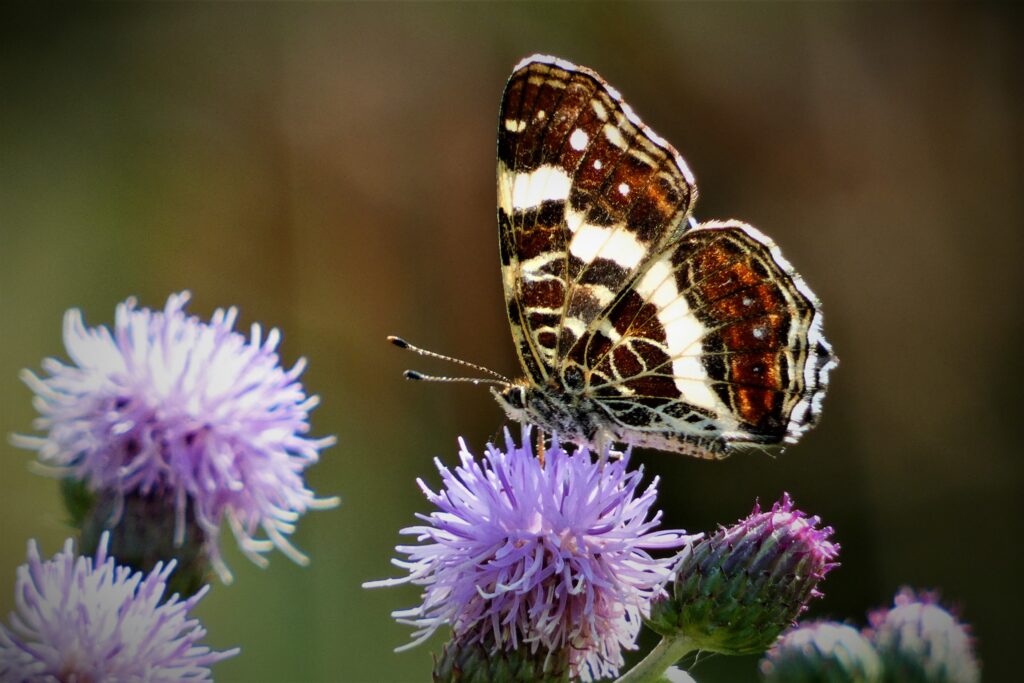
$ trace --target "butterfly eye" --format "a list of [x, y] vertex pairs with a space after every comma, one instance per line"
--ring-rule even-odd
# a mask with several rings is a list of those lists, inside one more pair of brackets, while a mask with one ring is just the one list
[[513, 386], [508, 392], [507, 397], [510, 404], [514, 407], [520, 409], [524, 408], [526, 403], [526, 387], [520, 386]]

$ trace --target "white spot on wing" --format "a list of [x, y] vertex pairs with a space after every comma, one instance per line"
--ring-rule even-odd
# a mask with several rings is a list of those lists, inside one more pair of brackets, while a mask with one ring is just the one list
[[626, 149], [626, 143], [618, 127], [610, 123], [606, 123], [602, 129], [606, 137], [612, 144], [621, 149]]
[[578, 151], [585, 149], [589, 139], [589, 137], [585, 131], [578, 128], [572, 134], [569, 141], [572, 148]]
[[582, 212], [577, 212], [569, 208], [566, 212], [565, 216], [566, 220], [566, 225], [570, 232], [574, 234], [585, 224], [585, 214]]
[[606, 109], [602, 103], [598, 99], [594, 99], [590, 102], [595, 113], [599, 120], [603, 122], [608, 120], [608, 114]]
[[611, 289], [603, 285], [593, 284], [588, 285], [588, 290], [601, 306], [606, 306], [614, 300], [615, 294]]
[[567, 215], [567, 222], [574, 234], [569, 246], [570, 252], [586, 263], [591, 263], [598, 257], [609, 259], [626, 268], [637, 267], [649, 250], [631, 232], [619, 226], [604, 227], [585, 223], [583, 214], [568, 210]]
[[615, 329], [610, 320], [606, 318], [599, 325], [598, 330], [602, 335], [606, 337], [614, 344], [618, 344], [621, 340], [621, 334]]
[[618, 187], [618, 192], [624, 196], [628, 196], [630, 189], [627, 183], [620, 183]]
[[598, 159], [593, 162], [593, 167], [598, 170], [602, 169], [603, 164], [602, 164], [601, 160]]
[[529, 277], [549, 264], [561, 257], [557, 251], [550, 251], [541, 254], [530, 259], [521, 262], [520, 267], [525, 277]]
[[523, 120], [511, 119], [506, 119], [504, 123], [506, 130], [511, 132], [516, 133], [520, 132], [525, 129], [527, 123]]
[[498, 207], [510, 218], [513, 212], [512, 201], [512, 173], [503, 161], [499, 161], [497, 177], [498, 201]]
[[571, 180], [567, 173], [560, 167], [552, 165], [542, 165], [532, 172], [516, 174], [513, 182], [511, 202], [514, 209], [524, 209], [536, 207], [546, 200], [564, 200], [568, 199], [571, 186]]
[[641, 163], [651, 168], [657, 168], [658, 164], [655, 158], [638, 149], [630, 149], [630, 155]]
[[563, 327], [571, 331], [577, 340], [582, 337], [586, 329], [584, 322], [577, 318], [567, 316], [562, 320]]

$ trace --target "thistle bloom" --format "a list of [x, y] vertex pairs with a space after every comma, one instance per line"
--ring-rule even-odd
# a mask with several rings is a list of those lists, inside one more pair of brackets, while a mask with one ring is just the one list
[[811, 622], [790, 630], [773, 646], [761, 663], [761, 670], [767, 683], [813, 683], [819, 681], [828, 681], [834, 683], [880, 683], [882, 679], [882, 666], [878, 655], [870, 643], [857, 629], [844, 624], [832, 622]]
[[[320, 450], [334, 443], [333, 438], [307, 439], [309, 411], [318, 404], [317, 396], [307, 396], [299, 380], [306, 363], [301, 359], [289, 370], [282, 369], [276, 349], [281, 335], [273, 328], [264, 339], [259, 325], [253, 325], [249, 340], [233, 329], [238, 311], [218, 309], [209, 324], [185, 313], [188, 292], [170, 296], [162, 312], [137, 307], [131, 298], [117, 307], [114, 329], [85, 327], [79, 310], [69, 310], [64, 319], [64, 340], [71, 365], [51, 358], [42, 362], [48, 378], [25, 371], [22, 378], [36, 394], [35, 405], [40, 414], [34, 425], [45, 435], [15, 437], [15, 444], [38, 451], [39, 461], [58, 475], [80, 480], [92, 491], [114, 499], [115, 516], [127, 496], [158, 497], [175, 516], [175, 541], [180, 545], [193, 522], [205, 535], [205, 550], [224, 581], [231, 578], [218, 553], [218, 529], [226, 517], [244, 553], [260, 565], [267, 561], [260, 555], [276, 546], [300, 564], [307, 560], [286, 538], [304, 511], [336, 505], [336, 499], [318, 499], [303, 481], [303, 470], [318, 460]], [[261, 529], [267, 538], [254, 538]]]
[[903, 589], [896, 595], [892, 609], [873, 611], [869, 616], [870, 627], [866, 632], [881, 656], [886, 674], [885, 681], [904, 683], [977, 683], [980, 679], [980, 668], [973, 651], [973, 644], [967, 627], [959, 622], [952, 614], [937, 604], [937, 596], [929, 593], [918, 594], [909, 589]]
[[162, 683], [211, 680], [209, 666], [238, 653], [237, 648], [219, 653], [197, 643], [206, 635], [198, 621], [187, 616], [209, 586], [183, 602], [176, 594], [161, 603], [173, 564], [159, 565], [147, 575], [116, 564], [107, 554], [107, 536], [102, 537], [95, 559], [75, 556], [72, 540], [66, 542], [63, 550], [50, 560], [42, 562], [35, 541], [28, 542], [28, 563], [18, 568], [15, 593], [16, 611], [10, 615], [10, 627], [0, 624], [0, 680], [37, 682], [54, 681], [82, 682], [103, 681]]
[[819, 528], [820, 519], [795, 509], [787, 493], [765, 513], [756, 505], [751, 515], [728, 528], [724, 528], [689, 548], [683, 555], [676, 573], [672, 596], [654, 603], [650, 626], [663, 635], [686, 638], [695, 648], [726, 654], [760, 654], [804, 611], [812, 598], [820, 596], [817, 585], [834, 566], [839, 547], [828, 540], [832, 532], [830, 527]]
[[469, 648], [482, 644], [495, 653], [523, 649], [567, 658], [571, 677], [587, 680], [615, 675], [623, 663], [622, 649], [633, 649], [642, 617], [671, 575], [674, 559], [655, 559], [647, 551], [675, 549], [693, 540], [679, 531], [654, 531], [662, 514], [650, 512], [656, 496], [656, 480], [640, 492], [642, 470], [627, 472], [629, 456], [607, 462], [595, 461], [586, 448], [570, 454], [556, 440], [547, 451], [544, 465], [532, 452], [529, 429], [524, 429], [519, 447], [506, 430], [504, 451], [489, 443], [484, 460], [477, 462], [460, 439], [460, 465], [451, 470], [436, 461], [444, 487], [437, 494], [420, 481], [425, 496], [438, 510], [419, 517], [426, 523], [402, 530], [422, 543], [396, 548], [409, 559], [393, 561], [410, 574], [399, 579], [371, 582], [367, 587], [411, 583], [425, 587], [421, 606], [393, 613], [397, 620], [417, 627], [411, 647], [423, 641], [446, 623], [452, 627], [454, 643]]

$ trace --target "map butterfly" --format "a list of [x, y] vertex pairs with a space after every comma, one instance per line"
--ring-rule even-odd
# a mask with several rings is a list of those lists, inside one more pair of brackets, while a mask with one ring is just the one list
[[[491, 391], [511, 419], [532, 424], [567, 441], [599, 448], [616, 441], [706, 458], [721, 458], [743, 445], [775, 446], [794, 443], [817, 421], [830, 370], [838, 363], [823, 335], [819, 301], [770, 239], [748, 224], [735, 220], [698, 223], [690, 216], [698, 193], [692, 173], [674, 148], [641, 122], [627, 103], [595, 72], [554, 57], [533, 55], [516, 66], [503, 94], [498, 123], [498, 216], [501, 266], [508, 319], [525, 378], [516, 381], [486, 380], [502, 386]], [[410, 371], [406, 376], [418, 379], [455, 379], [429, 377]]]

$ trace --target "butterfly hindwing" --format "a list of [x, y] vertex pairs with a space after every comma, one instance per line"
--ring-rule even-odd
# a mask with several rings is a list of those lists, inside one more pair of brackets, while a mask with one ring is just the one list
[[632, 441], [665, 448], [676, 434], [682, 442], [710, 441], [709, 454], [714, 454], [714, 446], [740, 442], [769, 444], [793, 441], [815, 421], [831, 361], [831, 352], [821, 335], [817, 301], [768, 238], [746, 224], [734, 221], [706, 223], [688, 231], [654, 260], [612, 307], [588, 329], [580, 349], [566, 361], [564, 373], [573, 365], [584, 371], [587, 388], [620, 428], [619, 435]]
[[675, 150], [645, 126], [597, 74], [550, 57], [533, 57], [516, 68], [506, 88], [499, 117], [498, 154], [498, 211], [503, 277], [509, 319], [522, 363], [529, 377], [540, 385], [546, 382], [591, 323], [611, 304], [616, 295], [641, 271], [651, 255], [659, 252], [681, 229], [697, 194], [691, 174]]

